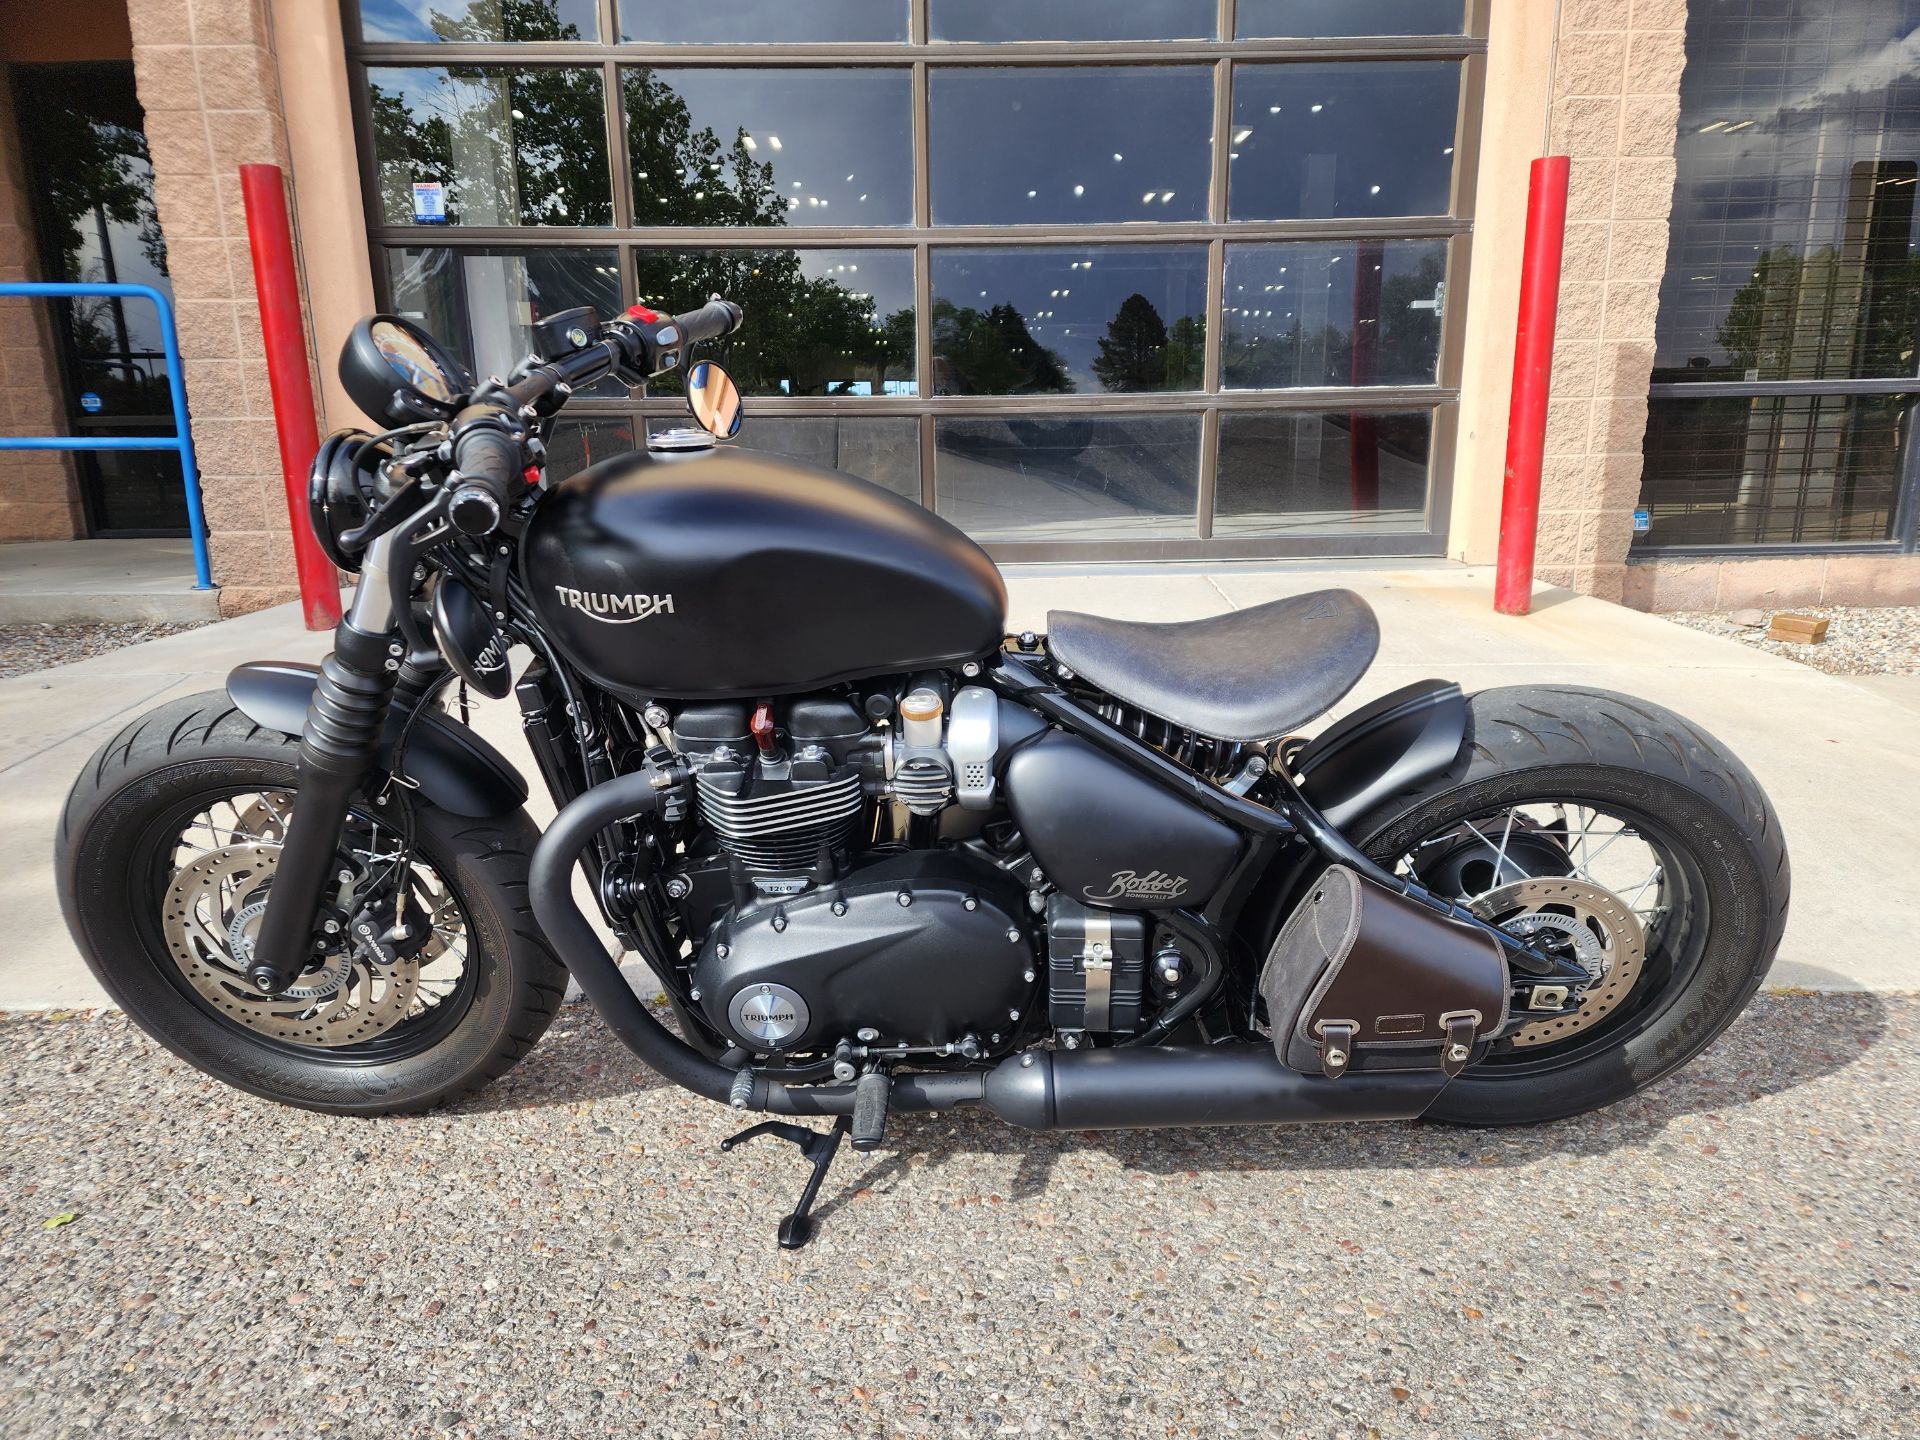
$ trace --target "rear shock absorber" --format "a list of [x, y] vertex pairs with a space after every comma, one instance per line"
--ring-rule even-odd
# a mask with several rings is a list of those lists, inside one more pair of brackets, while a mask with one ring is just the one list
[[247, 974], [257, 989], [271, 995], [285, 990], [312, 961], [315, 914], [330, 878], [353, 794], [374, 765], [405, 646], [391, 636], [358, 630], [350, 617], [336, 628], [334, 652], [326, 658], [308, 709], [299, 753], [299, 776], [293, 809]]

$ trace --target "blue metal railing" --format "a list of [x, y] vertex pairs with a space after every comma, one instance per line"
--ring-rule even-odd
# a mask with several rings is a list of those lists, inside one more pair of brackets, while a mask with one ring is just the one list
[[175, 432], [173, 436], [0, 436], [0, 451], [109, 451], [174, 450], [181, 461], [196, 573], [196, 590], [216, 589], [211, 578], [207, 537], [196, 462], [189, 425], [184, 382], [173, 311], [168, 297], [154, 287], [139, 284], [0, 282], [0, 297], [50, 298], [101, 297], [144, 298], [155, 304], [159, 317]]

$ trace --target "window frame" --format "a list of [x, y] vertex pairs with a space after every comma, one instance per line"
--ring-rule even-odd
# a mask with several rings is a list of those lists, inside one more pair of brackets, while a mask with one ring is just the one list
[[[667, 249], [754, 248], [907, 250], [913, 254], [918, 397], [757, 397], [749, 408], [767, 416], [913, 416], [919, 421], [921, 503], [936, 506], [935, 419], [1061, 412], [1194, 414], [1201, 422], [1196, 510], [1188, 536], [1150, 541], [997, 543], [986, 546], [996, 560], [1046, 562], [1268, 559], [1296, 556], [1442, 556], [1446, 551], [1457, 436], [1491, 0], [1469, 0], [1461, 33], [1433, 36], [963, 43], [930, 40], [929, 0], [910, 0], [908, 41], [725, 45], [618, 43], [616, 0], [598, 0], [598, 42], [374, 42], [363, 39], [357, 3], [341, 5], [375, 296], [389, 304], [385, 250], [394, 246], [613, 248], [618, 254], [622, 296], [636, 293], [636, 251]], [[634, 67], [764, 69], [837, 67], [906, 69], [911, 75], [913, 223], [903, 226], [798, 225], [761, 229], [637, 226], [619, 72]], [[929, 75], [930, 69], [1184, 65], [1212, 67], [1212, 164], [1204, 221], [987, 226], [931, 224]], [[1173, 245], [1205, 245], [1207, 334], [1201, 387], [1198, 391], [1026, 396], [933, 396], [931, 251], [938, 247]], [[370, 67], [494, 65], [596, 67], [602, 70], [614, 222], [606, 227], [389, 226], [382, 224], [367, 77]], [[1453, 60], [1462, 68], [1447, 214], [1408, 217], [1234, 221], [1227, 218], [1233, 72], [1238, 63]], [[1227, 391], [1221, 373], [1226, 246], [1237, 241], [1405, 239], [1445, 242], [1447, 287], [1435, 384]], [[1243, 411], [1384, 411], [1424, 409], [1433, 415], [1426, 512], [1419, 529], [1382, 535], [1214, 538], [1213, 513], [1221, 415]], [[636, 395], [628, 400], [580, 398], [567, 411], [575, 419], [630, 417], [638, 434], [650, 417], [685, 414], [680, 400]], [[1235, 35], [1237, 0], [1217, 0], [1216, 38]]]

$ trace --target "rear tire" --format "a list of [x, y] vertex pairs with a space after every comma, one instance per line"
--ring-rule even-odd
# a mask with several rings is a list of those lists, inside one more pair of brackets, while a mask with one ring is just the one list
[[[1465, 1126], [1546, 1122], [1609, 1105], [1657, 1081], [1694, 1057], [1730, 1024], [1758, 988], [1780, 943], [1787, 912], [1791, 872], [1775, 811], [1750, 772], [1710, 735], [1670, 711], [1636, 699], [1581, 687], [1541, 686], [1487, 690], [1471, 697], [1465, 760], [1450, 776], [1396, 796], [1348, 828], [1362, 849], [1389, 868], [1421, 839], [1471, 816], [1533, 797], [1563, 797], [1641, 814], [1683, 852], [1699, 877], [1708, 929], [1663, 969], [1650, 963], [1633, 1003], [1605, 1031], [1606, 1046], [1571, 1042], [1530, 1052], [1528, 1065], [1501, 1075], [1498, 1062], [1478, 1064], [1447, 1086], [1429, 1116]], [[1566, 1051], [1566, 1063], [1552, 1065], [1556, 1050]]]
[[57, 880], [66, 921], [91, 971], [115, 1002], [148, 1034], [181, 1058], [227, 1084], [282, 1103], [334, 1114], [373, 1115], [423, 1111], [470, 1094], [510, 1068], [543, 1034], [564, 994], [566, 975], [537, 928], [528, 903], [526, 876], [538, 832], [523, 812], [483, 819], [455, 816], [411, 796], [417, 851], [443, 878], [466, 919], [467, 963], [475, 972], [455, 1022], [423, 1049], [387, 1058], [352, 1047], [334, 1050], [279, 1042], [219, 1015], [184, 984], [159, 932], [159, 895], [149, 893], [157, 826], [194, 796], [209, 792], [296, 791], [299, 738], [255, 726], [218, 691], [164, 704], [127, 726], [90, 760], [67, 799], [56, 847]]

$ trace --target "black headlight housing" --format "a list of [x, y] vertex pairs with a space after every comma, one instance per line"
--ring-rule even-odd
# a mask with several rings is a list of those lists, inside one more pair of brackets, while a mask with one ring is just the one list
[[322, 441], [308, 475], [309, 518], [318, 541], [332, 563], [345, 572], [358, 573], [363, 546], [348, 543], [348, 536], [365, 525], [372, 508], [375, 483], [379, 467], [394, 454], [392, 446], [363, 430], [346, 429], [333, 432]]

